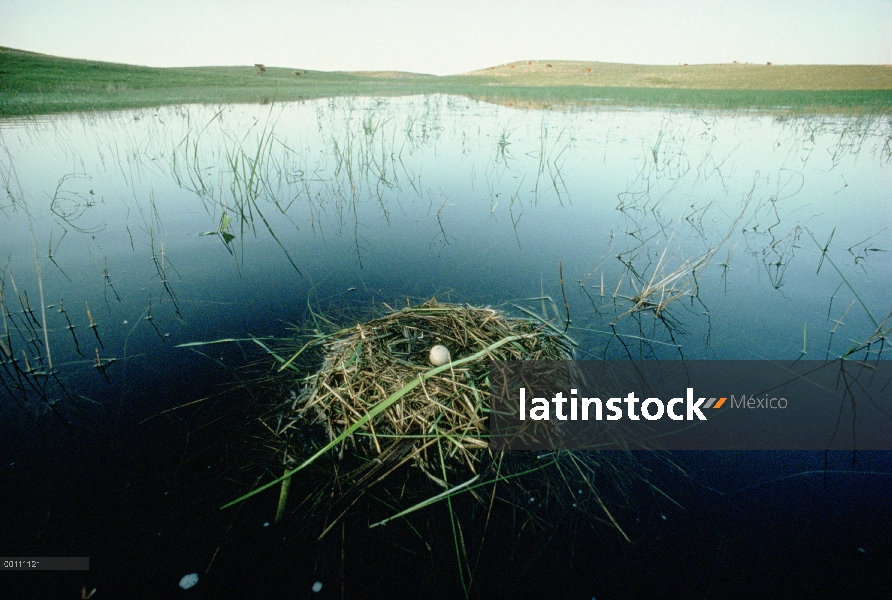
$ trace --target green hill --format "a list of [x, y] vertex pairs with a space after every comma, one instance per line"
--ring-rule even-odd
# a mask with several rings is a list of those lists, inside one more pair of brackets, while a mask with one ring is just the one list
[[175, 68], [155, 68], [57, 57], [8, 48], [0, 47], [0, 116], [33, 115], [74, 111], [108, 110], [190, 103], [263, 103], [351, 95], [455, 94], [516, 107], [559, 107], [568, 105], [653, 106], [740, 110], [744, 109], [852, 113], [892, 113], [892, 67], [815, 65], [796, 66], [728, 65], [658, 66], [558, 61], [522, 61], [455, 76], [442, 77], [404, 72], [326, 72], [294, 67], [265, 67], [262, 73], [254, 66]]

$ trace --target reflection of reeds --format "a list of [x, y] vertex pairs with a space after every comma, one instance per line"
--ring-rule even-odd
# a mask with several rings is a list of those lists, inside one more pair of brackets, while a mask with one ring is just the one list
[[629, 281], [635, 291], [630, 297], [618, 294], [623, 280], [621, 276], [613, 297], [622, 297], [632, 302], [633, 306], [615, 318], [614, 324], [628, 314], [651, 310], [658, 319], [671, 303], [684, 297], [696, 295], [696, 274], [709, 264], [717, 252], [730, 237], [739, 219], [730, 227], [729, 233], [721, 240], [698, 257], [688, 257], [670, 271], [668, 266], [672, 256], [667, 258], [675, 232], [670, 235], [648, 279], [645, 274], [649, 266], [639, 274], [631, 263], [626, 263], [627, 268], [625, 272], [630, 274]]
[[[341, 226], [352, 226], [356, 252], [360, 260], [365, 241], [361, 233], [362, 203], [375, 199], [385, 219], [389, 220], [391, 193], [405, 185], [424, 198], [420, 168], [403, 159], [421, 146], [435, 141], [440, 129], [436, 122], [437, 117], [429, 107], [406, 120], [404, 140], [398, 134], [400, 128], [389, 114], [382, 115], [380, 105], [359, 111], [352, 100], [338, 99], [330, 103], [331, 111], [343, 110], [343, 115], [334, 115], [318, 109], [319, 134], [324, 150], [317, 155], [285, 140], [277, 133], [278, 106], [271, 107], [266, 119], [257, 121], [246, 133], [227, 129], [220, 111], [206, 123], [195, 128], [190, 124], [185, 136], [175, 143], [168, 165], [174, 181], [182, 188], [197, 194], [209, 213], [223, 213], [232, 218], [233, 232], [220, 231], [228, 250], [235, 256], [235, 245], [241, 245], [242, 256], [238, 257], [237, 264], [243, 263], [245, 234], [266, 231], [281, 249], [297, 273], [302, 272], [288, 247], [289, 231], [279, 231], [270, 211], [283, 215], [297, 230], [299, 221], [294, 219], [292, 207], [309, 210], [311, 227], [317, 232], [323, 214], [331, 210], [341, 219]], [[219, 176], [220, 187], [209, 185], [208, 181]], [[209, 157], [220, 157], [219, 162], [204, 162]], [[212, 125], [219, 125], [219, 131], [212, 131]]]
[[30, 212], [26, 209], [25, 211], [28, 219], [32, 243], [39, 294], [40, 298], [41, 320], [41, 325], [44, 341], [44, 350], [46, 355], [47, 367], [49, 373], [53, 372], [52, 358], [49, 340], [46, 316], [46, 307], [44, 295], [43, 281], [36, 241]]
[[[16, 403], [23, 413], [35, 420], [42, 415], [51, 413], [60, 419], [64, 426], [68, 427], [68, 420], [60, 414], [58, 404], [61, 396], [72, 399], [61, 383], [47, 356], [46, 345], [48, 337], [41, 336], [42, 324], [24, 308], [27, 304], [15, 286], [11, 271], [6, 271], [21, 308], [20, 312], [11, 312], [7, 303], [8, 296], [4, 293], [5, 277], [0, 276], [0, 320], [2, 324], [2, 334], [0, 338], [0, 385], [7, 393], [8, 398]], [[44, 346], [40, 343], [42, 337]]]
[[89, 307], [89, 304], [85, 301], [86, 312], [89, 322], [89, 326], [93, 331], [98, 343], [104, 348], [104, 345], [99, 335], [98, 330], [98, 324], [94, 320]]
[[831, 297], [828, 309], [827, 319], [830, 320], [830, 311], [837, 292], [843, 286], [847, 287], [854, 297], [850, 304], [839, 318], [830, 322], [836, 323], [830, 332], [825, 358], [829, 358], [833, 337], [835, 333], [856, 302], [862, 307], [867, 317], [873, 324], [875, 328], [869, 337], [863, 341], [852, 340], [852, 345], [841, 355], [843, 359], [862, 351], [868, 354], [872, 351], [873, 346], [878, 344], [877, 358], [879, 359], [885, 348], [885, 343], [892, 331], [892, 311], [881, 322], [877, 319], [845, 275], [829, 255], [829, 248], [834, 235], [835, 229], [831, 233], [823, 248], [809, 229], [805, 228], [806, 232], [821, 252], [821, 257], [815, 274], [819, 273], [825, 260], [832, 266], [842, 280], [837, 289]]
[[170, 285], [167, 274], [167, 267], [165, 254], [164, 243], [160, 243], [160, 253], [155, 250], [153, 235], [151, 240], [152, 246], [152, 258], [156, 268], [157, 273], [164, 289], [174, 306], [175, 310], [178, 315], [182, 316], [179, 307], [176, 296]]
[[543, 118], [540, 124], [540, 145], [538, 153], [538, 165], [536, 179], [533, 192], [534, 201], [538, 201], [539, 195], [539, 185], [541, 177], [547, 172], [553, 189], [561, 206], [563, 205], [562, 189], [565, 196], [567, 191], [562, 172], [562, 165], [566, 159], [565, 154], [570, 147], [571, 141], [566, 141], [562, 145], [561, 141], [567, 131], [567, 126], [562, 127], [549, 149], [548, 138], [548, 127]]
[[[258, 218], [276, 243], [282, 250], [289, 262], [299, 275], [300, 270], [287, 249], [282, 243], [266, 217], [259, 201], [266, 196], [275, 203], [275, 195], [273, 191], [271, 170], [274, 165], [272, 154], [273, 134], [275, 123], [270, 121], [272, 114], [272, 107], [266, 121], [257, 138], [256, 147], [250, 152], [246, 149], [245, 142], [246, 136], [236, 142], [235, 147], [226, 147], [226, 159], [230, 174], [229, 187], [234, 203], [234, 209], [239, 217], [240, 235], [243, 240], [247, 228], [256, 235], [256, 222]], [[225, 199], [221, 197], [221, 202], [225, 208]]]

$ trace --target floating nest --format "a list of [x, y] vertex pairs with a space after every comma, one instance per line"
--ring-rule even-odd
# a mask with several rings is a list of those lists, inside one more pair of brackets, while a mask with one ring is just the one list
[[[388, 473], [405, 464], [415, 464], [429, 477], [444, 487], [445, 468], [465, 467], [476, 474], [480, 460], [488, 453], [489, 372], [491, 360], [558, 360], [572, 357], [571, 341], [549, 323], [508, 317], [499, 310], [439, 303], [432, 299], [421, 306], [405, 308], [328, 336], [322, 346], [324, 361], [293, 406], [293, 419], [312, 416], [326, 428], [331, 443], [336, 441], [342, 459], [346, 450], [380, 466], [390, 466]], [[431, 349], [438, 344], [447, 347], [452, 361], [438, 368], [431, 364]]]

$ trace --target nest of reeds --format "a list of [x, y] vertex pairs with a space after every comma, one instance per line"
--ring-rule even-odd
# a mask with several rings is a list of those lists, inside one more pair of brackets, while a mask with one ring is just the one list
[[[346, 449], [359, 453], [362, 457], [393, 468], [412, 462], [432, 479], [445, 486], [440, 476], [447, 463], [449, 467], [465, 466], [476, 473], [477, 464], [488, 451], [489, 371], [491, 360], [559, 360], [571, 357], [570, 341], [542, 322], [511, 318], [496, 309], [444, 304], [431, 300], [420, 306], [406, 308], [338, 332], [323, 345], [324, 362], [295, 407], [301, 415], [314, 415], [325, 426], [332, 441], [340, 439], [341, 457]], [[451, 363], [434, 368], [429, 357], [431, 347], [442, 344], [450, 351]]]

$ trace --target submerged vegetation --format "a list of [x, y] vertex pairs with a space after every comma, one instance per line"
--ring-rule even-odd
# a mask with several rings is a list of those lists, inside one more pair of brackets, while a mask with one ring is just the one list
[[640, 106], [730, 110], [755, 109], [769, 111], [851, 114], [892, 112], [892, 68], [884, 65], [795, 65], [791, 66], [743, 65], [648, 66], [590, 62], [526, 61], [493, 67], [468, 74], [442, 77], [411, 73], [364, 73], [330, 72], [263, 66], [174, 68], [154, 68], [56, 57], [0, 47], [0, 116], [19, 116], [78, 111], [108, 110], [192, 103], [262, 103], [342, 96], [391, 96], [440, 93], [521, 107], [610, 106]]

